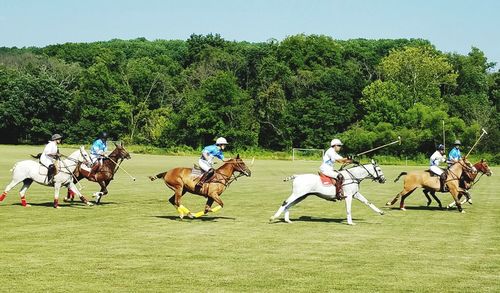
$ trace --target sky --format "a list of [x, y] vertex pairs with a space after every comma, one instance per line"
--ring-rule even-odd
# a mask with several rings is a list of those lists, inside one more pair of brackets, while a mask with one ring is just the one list
[[342, 0], [217, 0], [143, 0], [139, 1], [127, 0], [0, 0], [0, 47], [36, 47], [69, 42], [87, 42], [144, 37], [149, 40], [164, 39], [188, 39], [191, 34], [219, 34], [226, 40], [264, 42], [270, 39], [282, 40], [288, 36], [298, 34], [320, 34], [343, 40], [359, 38], [373, 39], [418, 38], [427, 39], [441, 51], [467, 54], [473, 46], [483, 51], [490, 62], [497, 62], [496, 70], [500, 67], [500, 1], [486, 0]]

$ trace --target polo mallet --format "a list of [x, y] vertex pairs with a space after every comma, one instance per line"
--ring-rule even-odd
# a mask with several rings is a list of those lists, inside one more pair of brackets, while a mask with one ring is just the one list
[[471, 152], [478, 143], [480, 139], [481, 139], [484, 134], [488, 134], [484, 128], [480, 129], [482, 130], [482, 133], [475, 143], [469, 151], [465, 157], [466, 158], [468, 157]]
[[399, 143], [400, 146], [401, 144], [401, 138], [402, 137], [398, 136], [398, 140], [392, 142], [384, 145], [380, 146], [374, 148], [357, 154], [354, 156], [358, 156], [369, 153], [374, 151], [394, 144]]
[[445, 145], [446, 147], [445, 140], [445, 127], [444, 120], [442, 120], [443, 130], [443, 144], [444, 150], [446, 150]]
[[133, 181], [136, 181], [136, 178], [134, 177], [122, 167], [119, 165], [121, 164], [119, 164], [109, 157], [105, 157], [107, 158], [117, 165], [118, 167], [118, 168], [123, 170]]

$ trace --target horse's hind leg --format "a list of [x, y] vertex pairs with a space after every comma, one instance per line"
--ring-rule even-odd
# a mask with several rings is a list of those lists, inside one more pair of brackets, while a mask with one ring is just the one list
[[21, 189], [19, 195], [20, 193], [21, 202], [22, 206], [27, 207], [31, 206], [28, 204], [27, 204], [25, 196], [26, 196], [26, 192], [33, 182], [33, 180], [31, 179], [26, 179], [24, 180], [23, 181], [23, 185]]
[[432, 202], [432, 200], [429, 195], [429, 193], [428, 195], [429, 191], [424, 189], [423, 192], [427, 200], [427, 207], [429, 207]]
[[[3, 201], [7, 195], [9, 191], [23, 180], [20, 180], [12, 179], [12, 181], [8, 184], [4, 190], [4, 191], [0, 196], [0, 201]], [[23, 206], [25, 206], [24, 204]]]
[[443, 209], [442, 204], [439, 198], [436, 196], [435, 191], [431, 191], [430, 193], [433, 198], [438, 204], [438, 205], [441, 209], [442, 207]]
[[173, 195], [169, 198], [169, 202], [174, 206], [179, 214], [179, 216], [182, 220], [186, 214], [187, 215], [189, 216], [187, 217], [194, 218], [193, 214], [191, 213], [189, 209], [188, 209], [180, 203], [180, 200], [182, 196], [185, 192], [179, 192], [176, 190], [174, 195]]
[[[289, 214], [288, 209], [295, 204], [303, 200], [304, 199], [300, 199], [303, 195], [297, 195], [292, 193], [282, 204], [275, 214], [270, 218], [270, 221], [272, 221], [279, 217], [285, 210], [287, 210], [287, 214], [284, 216], [287, 216], [288, 214], [288, 221], [286, 222], [292, 222], [289, 220]], [[301, 200], [297, 201], [299, 199]]]
[[307, 198], [307, 195], [305, 195], [303, 196], [298, 198], [292, 202], [287, 205], [284, 211], [284, 218], [285, 222], [290, 223], [292, 223], [289, 216], [290, 216], [290, 208], [294, 206], [302, 201]]

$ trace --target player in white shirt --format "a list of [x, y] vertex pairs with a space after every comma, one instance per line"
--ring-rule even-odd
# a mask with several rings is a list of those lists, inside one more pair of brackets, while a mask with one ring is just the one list
[[62, 137], [60, 134], [53, 134], [51, 139], [45, 147], [40, 157], [40, 163], [48, 168], [47, 177], [48, 182], [51, 182], [57, 171], [56, 161], [59, 157], [59, 153], [58, 146], [61, 143]]
[[320, 172], [336, 181], [335, 186], [336, 184], [336, 195], [338, 199], [344, 198], [342, 191], [343, 176], [339, 172], [335, 170], [335, 162], [344, 163], [352, 163], [352, 160], [348, 158], [344, 158], [338, 154], [343, 144], [339, 139], [335, 138], [330, 143], [331, 147], [325, 153], [323, 157], [323, 161], [320, 167]]
[[437, 148], [437, 150], [431, 155], [430, 160], [430, 166], [429, 170], [440, 177], [440, 188], [443, 192], [445, 186], [446, 174], [443, 169], [439, 167], [440, 163], [446, 161], [445, 150], [444, 145], [440, 144]]

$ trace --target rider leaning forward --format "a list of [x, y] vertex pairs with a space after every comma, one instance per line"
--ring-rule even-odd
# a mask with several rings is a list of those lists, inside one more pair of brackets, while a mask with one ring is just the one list
[[202, 150], [201, 156], [198, 162], [200, 167], [204, 172], [198, 183], [196, 185], [196, 189], [201, 189], [204, 183], [212, 177], [215, 172], [213, 168], [213, 159], [217, 158], [223, 161], [224, 157], [223, 151], [228, 144], [227, 140], [223, 137], [218, 137], [215, 144], [207, 146]]
[[57, 172], [58, 167], [58, 160], [60, 156], [58, 146], [62, 141], [62, 136], [59, 134], [53, 134], [51, 139], [45, 147], [40, 157], [40, 163], [48, 168], [47, 177], [48, 183], [52, 182], [53, 179]]
[[94, 174], [98, 172], [103, 163], [103, 159], [107, 156], [105, 156], [105, 152], [107, 151], [107, 146], [106, 142], [107, 142], [108, 135], [106, 132], [102, 132], [98, 139], [95, 140], [92, 145], [90, 151], [90, 158], [92, 162], [92, 166], [91, 173]]
[[335, 162], [343, 163], [352, 163], [352, 160], [348, 158], [344, 158], [338, 154], [343, 144], [339, 139], [335, 138], [330, 143], [331, 147], [325, 153], [323, 157], [323, 161], [320, 167], [320, 172], [329, 177], [332, 178], [332, 184], [335, 179], [336, 193], [336, 198], [340, 199], [344, 198], [342, 189], [343, 177], [339, 172], [334, 169]]

